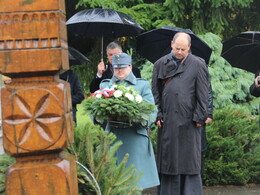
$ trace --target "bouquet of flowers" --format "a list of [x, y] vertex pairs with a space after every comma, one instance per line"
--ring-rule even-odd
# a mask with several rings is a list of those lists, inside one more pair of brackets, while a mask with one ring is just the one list
[[147, 120], [153, 120], [150, 115], [156, 111], [156, 105], [146, 102], [139, 93], [135, 91], [133, 87], [127, 87], [124, 85], [120, 84], [118, 85], [114, 85], [108, 88], [103, 88], [96, 91], [90, 95], [90, 97], [85, 100], [84, 105], [84, 110], [91, 113], [91, 114], [98, 122], [102, 123], [105, 121], [115, 121], [128, 123], [131, 127], [135, 123], [141, 123], [144, 127], [147, 123]]

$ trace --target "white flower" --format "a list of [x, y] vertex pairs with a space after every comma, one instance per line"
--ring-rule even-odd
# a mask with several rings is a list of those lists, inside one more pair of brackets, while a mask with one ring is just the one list
[[96, 94], [95, 97], [97, 98], [101, 98], [102, 96], [102, 94], [98, 93], [100, 94]]
[[126, 93], [125, 96], [126, 97], [131, 101], [133, 101], [135, 99], [133, 95], [129, 93]]
[[137, 103], [141, 103], [143, 99], [141, 95], [138, 94], [135, 98], [135, 99]]
[[120, 90], [116, 90], [113, 94], [115, 98], [118, 98], [122, 96], [123, 92]]

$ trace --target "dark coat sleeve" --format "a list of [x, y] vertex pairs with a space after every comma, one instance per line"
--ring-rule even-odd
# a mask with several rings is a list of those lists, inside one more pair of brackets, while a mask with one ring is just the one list
[[[256, 87], [255, 82], [250, 86], [249, 91], [250, 89], [250, 94], [256, 97], [260, 97], [260, 87]], [[255, 79], [259, 74], [260, 76], [260, 70], [258, 70], [255, 74]]]
[[95, 76], [95, 79], [94, 77], [90, 84], [90, 87], [89, 88], [91, 93], [93, 93], [99, 89], [99, 86], [102, 80], [103, 80], [101, 76], [101, 78], [99, 78]]
[[212, 89], [210, 75], [208, 78], [208, 118], [211, 118], [212, 120], [213, 116], [213, 94]]
[[139, 69], [133, 66], [132, 69], [132, 71], [136, 78], [141, 78], [141, 74]]
[[208, 97], [209, 81], [208, 77], [209, 77], [208, 71], [206, 65], [202, 64], [199, 68], [197, 77], [196, 82], [196, 91], [197, 103], [194, 112], [193, 117], [193, 121], [198, 122], [196, 123], [204, 124], [208, 116]]
[[70, 87], [72, 103], [73, 115], [73, 119], [76, 123], [76, 112], [77, 110], [76, 105], [81, 103], [84, 99], [84, 94], [80, 80], [76, 74], [71, 70], [69, 70], [64, 73], [60, 75], [60, 77], [61, 79], [66, 81], [70, 83]]
[[159, 79], [158, 78], [158, 74], [160, 66], [160, 63], [158, 62], [157, 61], [154, 65], [154, 67], [152, 77], [152, 91], [154, 98], [155, 104], [157, 105], [158, 111], [156, 119], [156, 121], [161, 120], [163, 117], [162, 109], [161, 104], [161, 97], [162, 87]]
[[[260, 87], [257, 88], [255, 84], [255, 82], [253, 83], [252, 84], [249, 89], [250, 90], [250, 94], [256, 97], [260, 97]], [[255, 74], [255, 79], [259, 74], [260, 76], [260, 70], [258, 70]]]
[[72, 105], [75, 106], [76, 104], [80, 104], [84, 99], [84, 94], [80, 80], [76, 74], [72, 72], [70, 74], [69, 84], [70, 82], [71, 89]]
[[103, 73], [101, 78], [98, 78], [95, 74], [95, 76], [91, 82], [90, 85], [90, 92], [93, 93], [99, 89], [100, 84], [102, 80], [107, 79], [111, 79], [113, 75], [113, 73], [110, 68], [111, 65], [107, 65], [109, 66], [105, 72]]
[[256, 97], [260, 97], [260, 87], [257, 88], [254, 82], [250, 87], [250, 94]]

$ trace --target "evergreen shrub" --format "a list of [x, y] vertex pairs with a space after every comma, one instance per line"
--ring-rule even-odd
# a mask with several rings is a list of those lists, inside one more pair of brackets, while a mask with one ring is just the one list
[[[136, 173], [134, 166], [125, 167], [128, 157], [127, 153], [125, 157], [122, 162], [117, 162], [117, 159], [115, 158], [115, 154], [122, 143], [116, 140], [116, 136], [103, 130], [100, 126], [96, 126], [89, 122], [84, 126], [80, 126], [74, 129], [75, 133], [74, 139], [75, 140], [71, 147], [69, 147], [68, 151], [76, 155], [76, 159], [87, 168], [95, 179], [103, 195], [140, 194], [140, 190], [136, 184], [139, 179], [141, 175]], [[98, 188], [95, 182], [87, 172], [78, 166], [78, 176], [79, 190], [80, 194], [99, 195]]]
[[15, 163], [15, 158], [8, 156], [10, 155], [4, 154], [2, 155], [0, 155], [0, 195], [5, 195], [5, 185], [6, 175], [6, 171], [8, 167]]
[[259, 115], [252, 115], [247, 113], [243, 107], [233, 109], [235, 108], [228, 106], [222, 109], [215, 110], [214, 115], [214, 121], [207, 126], [207, 135], [208, 149], [205, 155], [205, 163], [203, 179], [205, 185], [217, 185], [230, 184], [241, 185], [249, 183], [260, 183], [260, 148], [259, 141], [260, 143], [259, 124]]

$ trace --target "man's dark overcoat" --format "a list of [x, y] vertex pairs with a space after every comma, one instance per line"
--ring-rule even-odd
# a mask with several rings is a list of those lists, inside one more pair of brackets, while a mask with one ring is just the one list
[[[157, 120], [162, 119], [163, 121], [163, 127], [159, 129], [158, 135], [157, 158], [157, 164], [159, 173], [173, 175], [183, 174], [186, 175], [200, 174], [201, 164], [201, 140], [200, 129], [196, 126], [196, 122], [199, 123], [204, 124], [207, 117], [208, 103], [208, 71], [204, 60], [191, 54], [189, 54], [177, 67], [173, 57], [172, 52], [155, 62], [154, 66], [152, 86], [152, 90], [155, 100], [155, 102], [158, 106], [158, 111]], [[172, 78], [171, 79], [167, 81], [168, 78]]]

